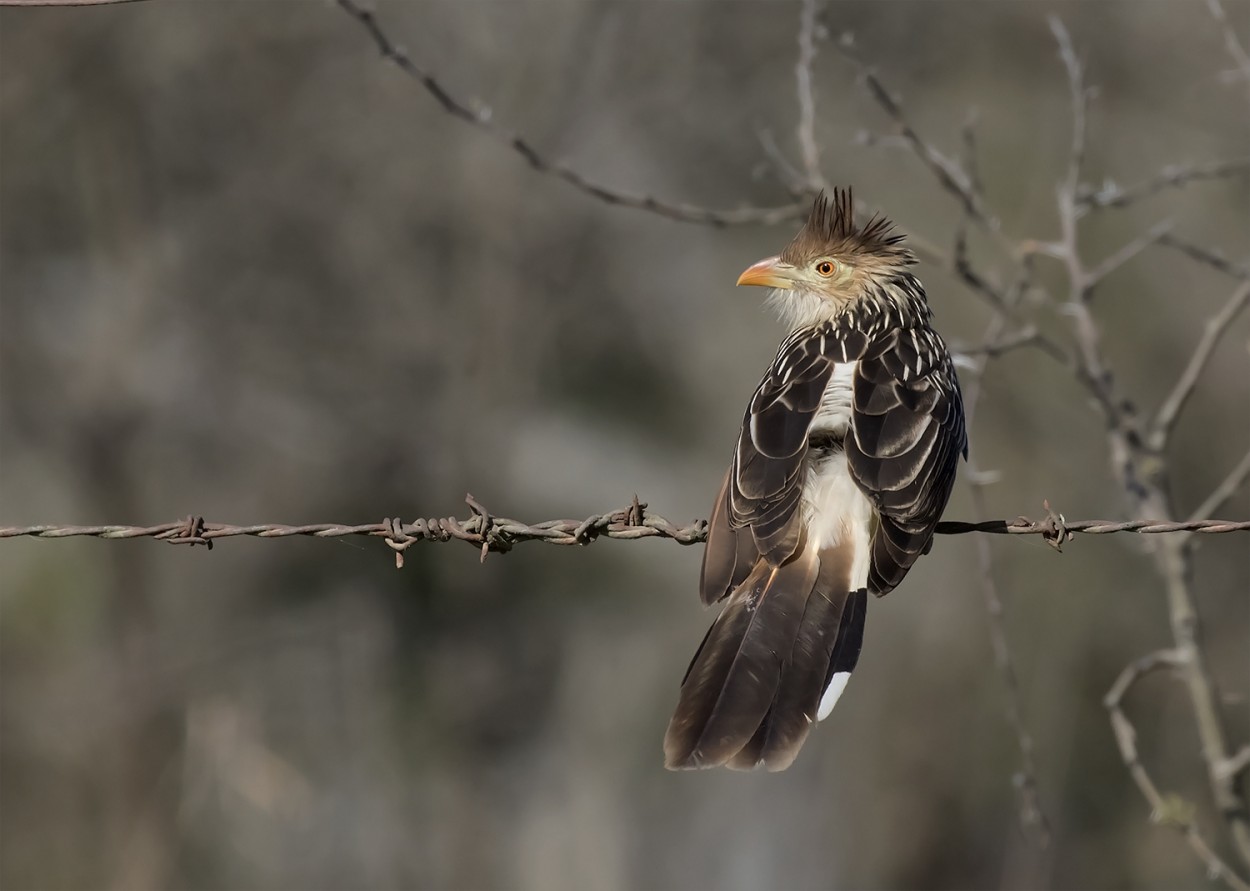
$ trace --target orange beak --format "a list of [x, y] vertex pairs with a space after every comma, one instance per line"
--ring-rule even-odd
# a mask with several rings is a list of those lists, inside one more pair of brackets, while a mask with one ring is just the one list
[[741, 286], [746, 285], [788, 289], [792, 287], [794, 283], [793, 277], [794, 267], [781, 261], [779, 257], [771, 257], [760, 261], [747, 268], [740, 276], [737, 281], [737, 285]]

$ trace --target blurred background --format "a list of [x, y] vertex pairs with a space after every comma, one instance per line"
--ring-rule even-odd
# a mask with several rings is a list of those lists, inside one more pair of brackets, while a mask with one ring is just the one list
[[[400, 572], [381, 541], [227, 539], [210, 552], [143, 541], [0, 541], [0, 884], [7, 888], [1175, 888], [1208, 884], [1181, 835], [1153, 825], [1118, 756], [1100, 699], [1126, 662], [1171, 642], [1162, 587], [1139, 539], [1080, 538], [1058, 556], [1037, 537], [991, 540], [1026, 725], [1035, 736], [1039, 798], [1054, 835], [1046, 852], [1021, 827], [1013, 778], [1020, 762], [993, 659], [973, 540], [945, 537], [900, 590], [871, 606], [864, 657], [843, 701], [785, 774], [666, 773], [659, 747], [682, 674], [711, 617], [695, 596], [701, 547], [604, 540], [587, 549], [528, 544], [484, 563], [464, 544], [415, 545]], [[607, 205], [531, 169], [512, 151], [455, 118], [382, 59], [360, 26], [331, 2], [155, 2], [85, 9], [3, 9], [0, 26], [0, 524], [167, 522], [194, 512], [216, 522], [376, 522], [387, 516], [464, 516], [467, 490], [498, 514], [533, 521], [621, 509], [634, 494], [677, 523], [707, 515], [747, 401], [783, 334], [754, 293], [732, 287], [741, 268], [782, 248], [796, 224], [715, 229]], [[795, 159], [797, 3], [381, 2], [386, 30], [449, 87], [597, 183], [718, 209], [789, 201], [759, 134]], [[824, 19], [835, 35], [848, 30], [929, 139], [952, 154], [974, 106], [987, 196], [1012, 237], [1056, 238], [1055, 194], [1070, 138], [1067, 86], [1046, 15], [1061, 14], [1098, 90], [1090, 110], [1089, 182], [1137, 183], [1170, 164], [1246, 156], [1246, 85], [1229, 78], [1222, 34], [1202, 3], [1099, 2], [829, 4]], [[1070, 376], [1028, 349], [991, 364], [970, 440], [978, 467], [1002, 473], [985, 495], [993, 517], [1040, 516], [1044, 497], [1070, 517], [1124, 517], [1099, 418]], [[1233, 282], [1175, 252], [1154, 247], [1110, 278], [1094, 303], [1119, 384], [1148, 410], [1162, 399]], [[817, 128], [824, 171], [928, 241], [951, 245], [960, 209], [908, 152], [858, 139], [891, 127], [828, 45], [816, 61]], [[1196, 507], [1244, 453], [1250, 438], [1246, 317], [1230, 333], [1180, 423], [1171, 477], [1180, 511]], [[1096, 262], [1165, 218], [1187, 239], [1242, 258], [1250, 235], [1245, 173], [1094, 215], [1081, 232], [1084, 257]], [[1232, 740], [1246, 741], [1250, 567], [1244, 535], [1202, 540], [1194, 583]], [[1196, 803], [1201, 828], [1220, 840], [1187, 698], [1177, 681], [1152, 675], [1127, 703], [1160, 786]], [[955, 345], [981, 342], [988, 312], [943, 269], [921, 266], [940, 329]], [[1038, 324], [1066, 339], [1067, 319], [1038, 306]], [[965, 479], [947, 517], [974, 518]], [[988, 276], [1008, 277], [992, 250], [973, 244]], [[1039, 260], [1040, 280], [1061, 291], [1060, 264]], [[1249, 6], [1226, 4], [1245, 40]], [[1244, 488], [1220, 515], [1250, 514]]]

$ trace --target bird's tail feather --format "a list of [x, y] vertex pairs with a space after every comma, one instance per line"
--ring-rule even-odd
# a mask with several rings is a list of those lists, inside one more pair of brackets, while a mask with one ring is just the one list
[[823, 693], [846, 680], [838, 676], [854, 667], [862, 639], [866, 594], [862, 588], [850, 591], [854, 546], [850, 540], [827, 549], [802, 548], [793, 560], [774, 568], [762, 558], [730, 596], [728, 604], [709, 630], [683, 681], [679, 702], [665, 738], [666, 767], [673, 769], [721, 766], [747, 770], [762, 763], [770, 770], [782, 770], [792, 762], [816, 719]]

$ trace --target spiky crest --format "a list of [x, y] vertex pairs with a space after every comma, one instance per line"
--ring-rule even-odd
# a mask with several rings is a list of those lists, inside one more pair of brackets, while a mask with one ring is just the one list
[[851, 189], [835, 189], [830, 197], [823, 191], [817, 195], [805, 225], [781, 254], [782, 260], [795, 265], [802, 265], [818, 257], [829, 256], [855, 263], [857, 258], [873, 258], [891, 265], [909, 265], [915, 262], [914, 254], [907, 248], [902, 246], [904, 235], [895, 232], [893, 223], [882, 215], [875, 215], [866, 222], [862, 228], [855, 225], [853, 199]]

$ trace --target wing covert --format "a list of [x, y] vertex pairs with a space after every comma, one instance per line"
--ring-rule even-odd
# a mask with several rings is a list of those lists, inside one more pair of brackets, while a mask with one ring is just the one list
[[953, 489], [958, 458], [967, 448], [961, 393], [948, 352], [940, 337], [927, 326], [884, 332], [869, 355], [860, 360], [853, 386], [852, 433], [845, 440], [849, 466], [855, 481], [876, 506], [881, 520], [875, 537], [868, 585], [877, 595], [885, 594], [899, 584], [917, 558], [928, 549], [933, 532]]

